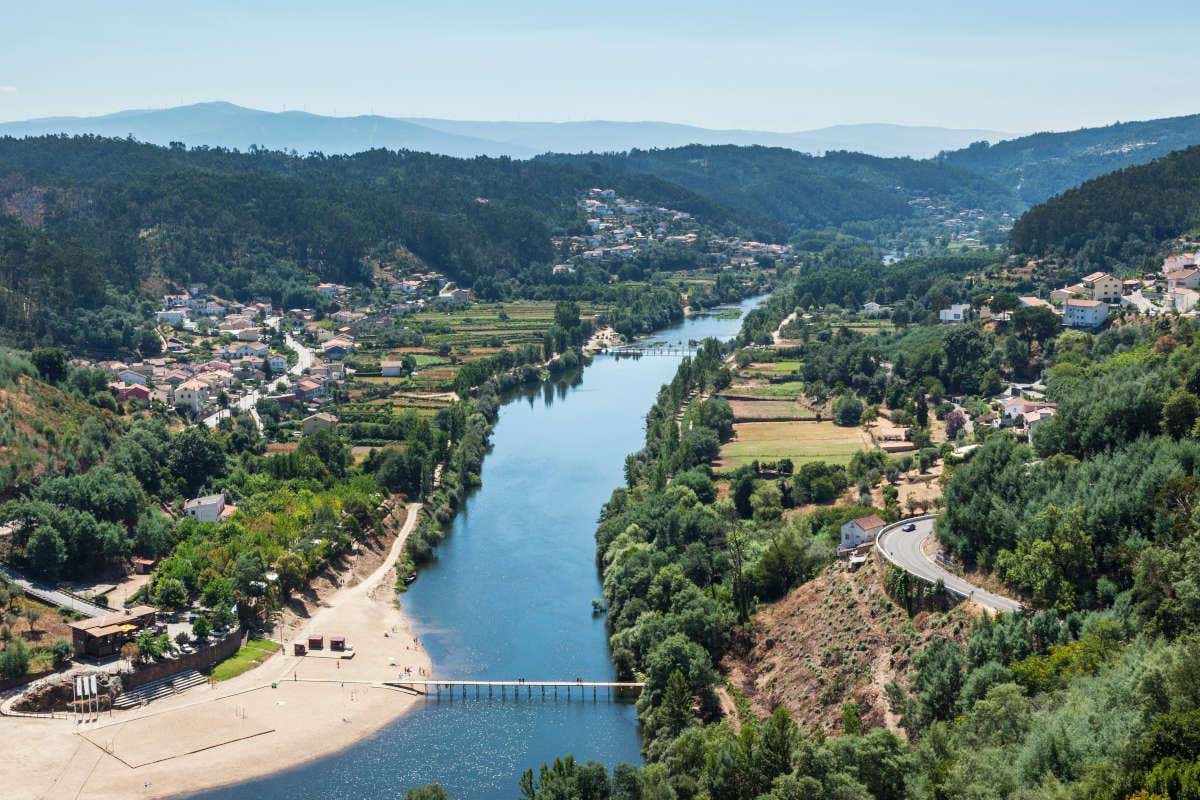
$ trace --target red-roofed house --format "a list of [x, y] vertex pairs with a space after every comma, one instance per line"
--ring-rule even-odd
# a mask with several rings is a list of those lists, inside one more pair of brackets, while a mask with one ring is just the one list
[[886, 525], [885, 521], [874, 514], [850, 520], [841, 526], [841, 548], [851, 548], [867, 542], [874, 541], [881, 529]]

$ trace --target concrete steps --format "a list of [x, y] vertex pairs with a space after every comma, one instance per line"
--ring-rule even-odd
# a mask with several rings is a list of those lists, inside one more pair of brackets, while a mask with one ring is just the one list
[[196, 670], [185, 670], [178, 673], [150, 682], [130, 691], [120, 694], [113, 702], [113, 709], [127, 709], [141, 706], [160, 698], [175, 694], [189, 688], [205, 683], [207, 679]]

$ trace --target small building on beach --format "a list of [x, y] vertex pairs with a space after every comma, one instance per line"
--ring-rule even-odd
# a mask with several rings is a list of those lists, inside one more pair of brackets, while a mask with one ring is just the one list
[[75, 654], [101, 658], [119, 653], [122, 646], [136, 637], [140, 632], [156, 623], [158, 609], [143, 605], [92, 618], [69, 623]]

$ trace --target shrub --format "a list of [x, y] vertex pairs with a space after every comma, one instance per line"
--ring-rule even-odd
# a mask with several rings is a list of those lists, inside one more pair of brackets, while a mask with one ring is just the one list
[[55, 640], [50, 649], [56, 666], [60, 666], [69, 662], [73, 656], [73, 647], [70, 641], [61, 637]]

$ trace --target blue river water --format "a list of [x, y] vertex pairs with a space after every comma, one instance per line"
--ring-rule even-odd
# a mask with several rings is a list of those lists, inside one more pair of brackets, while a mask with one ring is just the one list
[[[482, 488], [469, 498], [432, 564], [425, 567], [401, 602], [434, 665], [434, 676], [449, 679], [614, 680], [603, 617], [593, 616], [591, 601], [602, 594], [595, 563], [593, 535], [599, 511], [615, 487], [623, 483], [624, 458], [643, 444], [644, 417], [661, 385], [672, 377], [680, 360], [674, 357], [598, 358], [580, 374], [514, 398], [502, 408], [482, 470]], [[508, 701], [429, 699], [367, 740], [333, 755], [256, 780], [195, 795], [206, 800], [261, 800], [335, 797], [396, 800], [410, 787], [439, 781], [458, 800], [509, 800], [517, 796], [520, 773], [565, 754], [610, 765], [641, 761], [638, 724], [633, 704], [580, 698], [576, 691], [572, 699]], [[701, 315], [658, 333], [652, 339], [674, 343], [711, 337], [731, 339], [741, 320]], [[759, 301], [753, 298], [739, 305], [743, 314]]]

